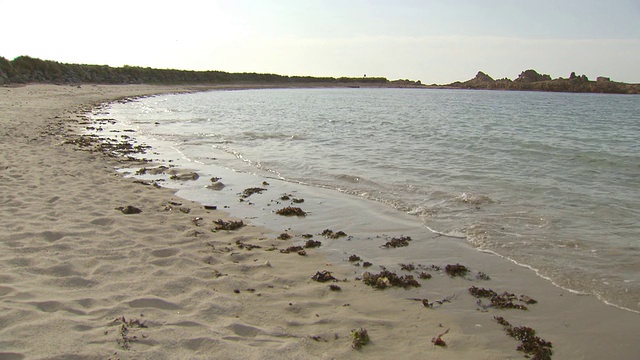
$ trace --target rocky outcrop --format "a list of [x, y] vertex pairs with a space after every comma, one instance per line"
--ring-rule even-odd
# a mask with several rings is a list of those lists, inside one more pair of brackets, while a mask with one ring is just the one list
[[522, 72], [515, 81], [516, 82], [523, 82], [527, 83], [544, 81], [548, 81], [552, 80], [550, 75], [546, 74], [540, 74], [536, 71], [532, 69], [529, 69]]
[[640, 94], [640, 84], [629, 84], [611, 81], [605, 77], [598, 77], [597, 81], [591, 81], [584, 75], [577, 76], [575, 72], [571, 73], [568, 79], [558, 78], [553, 80], [550, 75], [537, 73], [533, 68], [522, 72], [515, 81], [506, 78], [494, 80], [488, 75], [480, 71], [474, 78], [464, 82], [456, 82], [443, 86], [449, 88], [478, 89], [495, 90], [493, 89], [562, 92], [610, 93], [629, 94]]

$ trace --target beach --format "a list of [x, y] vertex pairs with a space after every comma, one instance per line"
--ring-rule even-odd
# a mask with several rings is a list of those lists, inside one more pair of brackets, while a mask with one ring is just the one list
[[[282, 239], [283, 225], [229, 215], [219, 203], [216, 210], [177, 196], [170, 190], [124, 176], [114, 170], [127, 162], [78, 145], [78, 136], [89, 123], [85, 114], [104, 103], [130, 97], [209, 90], [205, 87], [133, 85], [31, 85], [0, 88], [0, 192], [2, 232], [0, 238], [0, 359], [206, 359], [210, 358], [289, 359], [401, 358], [472, 359], [508, 359], [525, 357], [523, 352], [516, 350], [519, 342], [509, 336], [495, 318], [504, 318], [513, 325], [531, 327], [539, 337], [552, 343], [553, 357], [561, 359], [640, 358], [640, 345], [637, 341], [640, 315], [608, 305], [591, 296], [570, 293], [537, 276], [532, 271], [490, 254], [478, 252], [459, 242], [438, 242], [439, 234], [420, 229], [393, 228], [393, 222], [384, 217], [384, 207], [345, 197], [341, 210], [324, 209], [319, 204], [332, 193], [295, 187], [292, 191], [306, 198], [305, 206], [314, 210], [302, 223], [292, 218], [286, 232], [292, 239]], [[414, 243], [433, 248], [429, 259], [402, 274], [412, 274], [421, 286], [407, 290], [400, 288], [375, 289], [361, 281], [363, 272], [381, 273], [378, 264], [366, 269], [330, 250], [332, 241], [317, 231], [324, 228], [366, 234], [412, 235], [413, 243], [406, 247], [382, 250], [411, 253]], [[514, 293], [514, 303], [529, 309], [498, 309], [467, 291], [471, 287]], [[352, 209], [371, 212], [381, 218], [348, 227], [337, 218]], [[352, 331], [366, 328], [370, 342], [355, 350]], [[443, 268], [460, 263], [474, 271], [466, 276], [450, 276]], [[281, 252], [292, 245], [305, 244], [307, 232], [323, 246]], [[218, 219], [226, 223], [243, 220], [244, 226], [236, 230], [215, 230]], [[256, 183], [252, 185], [285, 189], [292, 185]], [[327, 271], [336, 279], [323, 282], [316, 276]], [[491, 280], [473, 275], [485, 272]]]

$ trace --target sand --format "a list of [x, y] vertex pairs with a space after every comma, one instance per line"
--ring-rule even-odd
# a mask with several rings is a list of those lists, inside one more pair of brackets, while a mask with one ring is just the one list
[[[364, 358], [509, 359], [525, 357], [516, 348], [519, 342], [507, 336], [494, 317], [500, 315], [516, 326], [531, 326], [540, 337], [553, 343], [554, 359], [640, 359], [640, 315], [608, 306], [593, 297], [571, 294], [538, 277], [533, 272], [491, 255], [478, 252], [456, 239], [444, 242], [441, 237], [420, 228], [410, 230], [415, 244], [394, 250], [416, 263], [415, 251], [421, 246], [432, 250], [422, 264], [462, 264], [489, 274], [492, 280], [450, 277], [442, 271], [428, 271], [434, 278], [420, 281], [422, 287], [410, 290], [396, 289], [375, 290], [356, 279], [365, 270], [340, 257], [350, 250], [366, 252], [360, 244], [332, 252], [331, 242], [317, 233], [337, 216], [331, 210], [291, 227], [292, 240], [277, 240], [281, 228], [268, 221], [252, 221], [217, 210], [205, 210], [202, 204], [177, 197], [172, 190], [141, 184], [114, 171], [124, 163], [97, 152], [80, 151], [66, 140], [75, 138], [86, 120], [83, 114], [102, 102], [133, 96], [203, 90], [196, 87], [129, 85], [116, 86], [83, 86], [32, 85], [0, 88], [0, 348], [0, 359], [339, 359]], [[467, 290], [471, 285], [527, 295], [539, 301], [527, 310], [480, 308]], [[267, 250], [274, 245], [281, 249], [304, 242], [300, 236], [316, 221], [313, 234], [324, 246], [306, 249], [306, 256]], [[344, 228], [349, 234], [407, 231], [406, 225], [396, 230], [383, 221], [374, 221], [368, 230], [361, 222]], [[351, 330], [365, 327], [372, 341], [359, 350], [352, 349]], [[211, 231], [217, 219], [245, 221], [248, 225], [233, 231]], [[346, 207], [384, 215], [381, 205], [363, 205], [360, 200], [345, 199]], [[342, 281], [322, 283], [312, 280], [312, 275], [325, 269]], [[451, 301], [428, 308], [411, 299], [428, 297], [430, 302], [451, 297]], [[126, 215], [116, 208], [132, 205], [143, 212]], [[442, 338], [448, 346], [435, 346], [431, 339], [448, 331]], [[333, 195], [317, 190], [306, 201]], [[342, 290], [333, 292], [328, 285], [338, 285]], [[368, 270], [375, 274], [381, 270], [375, 265]], [[262, 246], [251, 249], [241, 243]]]

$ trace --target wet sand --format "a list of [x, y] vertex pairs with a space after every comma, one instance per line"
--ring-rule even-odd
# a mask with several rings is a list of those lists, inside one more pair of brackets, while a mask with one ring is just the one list
[[[536, 335], [552, 343], [554, 359], [639, 358], [640, 315], [608, 306], [593, 297], [569, 293], [540, 278], [531, 271], [490, 254], [480, 253], [459, 240], [445, 238], [416, 226], [412, 220], [382, 206], [349, 196], [268, 179], [267, 191], [247, 198], [255, 205], [217, 203], [218, 210], [206, 210], [202, 204], [176, 196], [172, 190], [143, 184], [114, 171], [116, 167], [154, 165], [134, 164], [96, 152], [84, 151], [71, 142], [87, 124], [84, 114], [102, 102], [133, 96], [203, 90], [195, 87], [130, 85], [118, 86], [82, 86], [32, 85], [0, 88], [0, 292], [0, 359], [169, 359], [248, 358], [252, 359], [369, 358], [508, 359], [524, 357], [516, 348], [519, 342], [508, 336], [494, 317], [502, 317], [514, 325], [535, 328]], [[376, 290], [360, 281], [363, 271], [379, 274], [381, 264], [400, 275], [413, 275], [420, 288]], [[537, 304], [526, 304], [528, 310], [487, 308], [490, 299], [473, 297], [468, 290], [472, 286], [536, 298]], [[292, 204], [278, 198], [285, 191], [306, 199], [298, 206], [310, 212], [310, 216], [285, 218], [274, 214], [273, 209]], [[234, 194], [249, 186], [262, 186], [263, 179], [237, 174], [224, 174]], [[365, 327], [372, 341], [358, 350], [352, 349], [351, 330]], [[321, 248], [305, 248], [306, 255], [279, 251], [306, 242], [303, 233], [322, 243]], [[216, 220], [243, 220], [247, 225], [235, 231], [214, 230]], [[460, 264], [472, 270], [464, 277], [450, 277], [443, 269], [448, 264]], [[411, 235], [410, 246], [390, 249], [381, 247], [388, 239]], [[400, 270], [399, 265], [388, 261], [390, 252], [416, 266], [416, 270]], [[340, 281], [316, 282], [311, 276], [325, 269]], [[329, 239], [318, 233], [327, 228], [348, 233], [348, 237]], [[138, 214], [125, 214], [117, 208], [130, 205], [141, 210]], [[364, 258], [357, 267], [347, 258], [354, 253]], [[431, 339], [441, 335], [447, 346], [436, 346]], [[487, 273], [491, 280], [476, 279], [477, 272]], [[420, 272], [431, 275], [431, 279], [419, 279]], [[292, 239], [277, 239], [285, 231]], [[364, 270], [364, 260], [374, 265]]]

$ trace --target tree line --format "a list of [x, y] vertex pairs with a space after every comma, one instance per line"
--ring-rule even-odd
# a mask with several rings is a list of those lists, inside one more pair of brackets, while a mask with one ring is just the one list
[[258, 73], [232, 73], [221, 71], [201, 71], [166, 69], [160, 69], [132, 66], [114, 67], [102, 65], [70, 64], [24, 56], [20, 56], [10, 60], [0, 56], [0, 84], [15, 83], [84, 83], [107, 84], [207, 84], [272, 83], [276, 84], [299, 83], [334, 83], [339, 84], [360, 83], [383, 84], [389, 81], [383, 77], [364, 77], [360, 78], [342, 77], [337, 78], [329, 77], [294, 76]]

